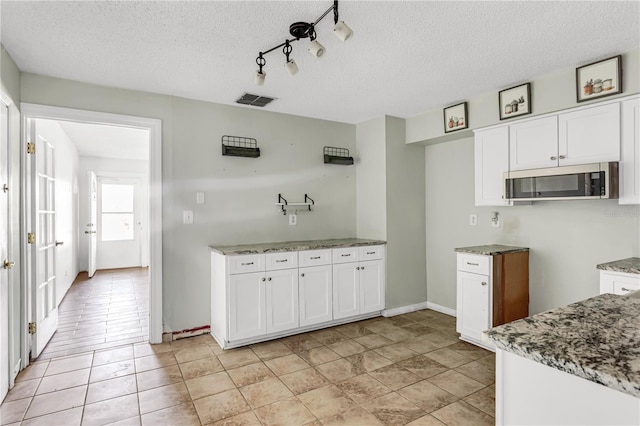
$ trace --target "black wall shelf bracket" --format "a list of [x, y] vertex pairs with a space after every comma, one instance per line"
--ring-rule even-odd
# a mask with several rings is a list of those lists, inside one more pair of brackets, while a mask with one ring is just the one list
[[315, 205], [315, 201], [308, 196], [309, 195], [305, 193], [304, 202], [288, 203], [286, 199], [280, 194], [278, 194], [278, 201], [275, 206], [279, 206], [284, 216], [288, 213], [286, 211], [292, 207], [296, 207], [303, 206], [308, 208], [308, 211], [312, 211], [311, 206]]
[[249, 138], [245, 137], [224, 135], [222, 138], [222, 156], [236, 156], [241, 157], [256, 158], [260, 156], [260, 150], [257, 145], [257, 140], [253, 138]]
[[324, 163], [327, 164], [350, 165], [354, 165], [354, 159], [349, 154], [349, 150], [344, 148], [333, 147], [325, 146], [323, 149], [324, 159]]

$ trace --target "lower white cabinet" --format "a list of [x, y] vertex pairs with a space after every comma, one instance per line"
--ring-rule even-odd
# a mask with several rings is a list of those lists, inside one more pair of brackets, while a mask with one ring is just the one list
[[480, 342], [483, 331], [491, 328], [490, 313], [490, 276], [466, 272], [458, 271], [457, 276], [457, 285], [458, 293], [457, 310], [458, 314], [457, 323], [457, 332], [466, 337]]
[[332, 266], [329, 264], [327, 265], [299, 268], [299, 306], [300, 326], [308, 326], [333, 320], [333, 308], [332, 299], [333, 295], [332, 282]]
[[625, 295], [629, 293], [640, 289], [640, 274], [636, 274], [612, 271], [600, 270], [600, 294], [608, 293], [620, 295]]

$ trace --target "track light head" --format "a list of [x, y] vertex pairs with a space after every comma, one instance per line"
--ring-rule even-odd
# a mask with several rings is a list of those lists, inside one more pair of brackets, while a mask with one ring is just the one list
[[254, 83], [259, 86], [260, 86], [264, 85], [266, 74], [266, 73], [259, 71], [257, 71], [254, 78]]
[[298, 72], [298, 67], [294, 60], [293, 59], [286, 61], [285, 66], [284, 66], [289, 75], [293, 76], [294, 75]]
[[310, 54], [316, 57], [320, 57], [324, 54], [325, 50], [324, 46], [321, 44], [316, 40], [312, 40], [309, 44], [308, 50]]
[[343, 22], [345, 21], [338, 21], [335, 25], [333, 31], [337, 38], [338, 37], [343, 42], [350, 38], [353, 34], [353, 31]]

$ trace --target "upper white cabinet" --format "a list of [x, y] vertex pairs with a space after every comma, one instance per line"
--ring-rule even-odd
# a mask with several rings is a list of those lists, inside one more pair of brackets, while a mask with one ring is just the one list
[[640, 204], [640, 98], [636, 97], [622, 102], [622, 138], [620, 168], [620, 204]]
[[481, 130], [475, 132], [474, 148], [475, 164], [475, 205], [480, 206], [490, 206], [511, 205], [503, 198], [504, 188], [503, 173], [509, 170], [509, 130], [508, 126], [501, 126], [492, 128]]
[[520, 170], [553, 167], [558, 166], [558, 120], [556, 116], [542, 118], [529, 120], [508, 125], [510, 138], [509, 143], [509, 153], [510, 159], [509, 166], [509, 170]]
[[558, 120], [559, 133], [558, 138], [558, 166], [614, 161], [620, 161], [620, 106], [618, 102], [558, 114]]

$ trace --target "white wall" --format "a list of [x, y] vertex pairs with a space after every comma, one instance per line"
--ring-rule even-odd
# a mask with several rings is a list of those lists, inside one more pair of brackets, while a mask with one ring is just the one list
[[[426, 228], [428, 297], [431, 302], [454, 309], [456, 305], [456, 256], [453, 248], [494, 243], [530, 247], [530, 313], [537, 313], [597, 295], [599, 291], [599, 276], [596, 264], [640, 255], [640, 206], [619, 206], [616, 200], [578, 200], [535, 202], [528, 206], [498, 207], [474, 207], [474, 171], [473, 138], [465, 138], [455, 141], [425, 147], [426, 181]], [[497, 210], [502, 217], [503, 227], [494, 229], [490, 225], [490, 213]], [[468, 217], [472, 212], [478, 214], [478, 227], [468, 226]]]
[[56, 301], [58, 306], [79, 272], [78, 261], [78, 164], [79, 156], [73, 143], [57, 122], [49, 120], [40, 119], [36, 121], [36, 131], [45, 140], [53, 145], [55, 156], [55, 175], [56, 241], [64, 243], [56, 248]]

